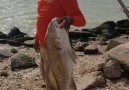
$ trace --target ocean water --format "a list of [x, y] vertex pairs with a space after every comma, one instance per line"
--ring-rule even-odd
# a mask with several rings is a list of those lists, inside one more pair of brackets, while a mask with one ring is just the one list
[[[0, 31], [5, 32], [3, 33], [8, 33], [12, 27], [13, 28], [15, 26], [19, 28], [21, 31], [26, 33], [30, 35], [30, 36], [34, 36], [36, 31], [36, 27], [37, 9], [37, 0], [0, 0]], [[119, 20], [123, 19], [127, 19], [126, 15], [125, 15], [121, 9], [121, 7], [118, 2], [117, 0], [78, 0], [78, 3], [80, 8], [86, 19], [87, 23], [85, 27], [80, 27], [83, 28], [93, 28], [101, 24], [106, 21], [113, 21], [117, 22]], [[122, 1], [126, 4], [125, 5], [129, 7], [129, 0], [124, 0]], [[76, 27], [72, 27], [72, 29], [78, 28]]]

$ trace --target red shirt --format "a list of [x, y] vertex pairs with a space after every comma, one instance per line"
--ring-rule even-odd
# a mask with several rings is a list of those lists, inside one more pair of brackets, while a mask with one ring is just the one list
[[74, 18], [74, 20], [73, 25], [76, 26], [83, 26], [87, 23], [86, 22], [83, 15], [82, 14], [80, 10], [78, 5], [77, 0], [38, 0], [38, 7], [37, 12], [38, 10], [37, 25], [37, 32], [35, 38], [36, 41], [39, 41], [40, 44], [43, 48], [44, 44], [44, 40], [48, 25], [51, 20], [56, 17], [62, 18], [64, 16], [70, 16]]

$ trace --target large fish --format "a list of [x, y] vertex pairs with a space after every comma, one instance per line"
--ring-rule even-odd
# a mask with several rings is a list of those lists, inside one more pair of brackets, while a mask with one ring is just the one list
[[[59, 18], [56, 18], [52, 19], [48, 26], [47, 32], [45, 38], [45, 46], [44, 46], [47, 58], [47, 61], [50, 67], [52, 75], [53, 75], [52, 77], [54, 77], [55, 82], [53, 85], [57, 85], [58, 89], [54, 89], [57, 90], [68, 90], [71, 80], [72, 77], [73, 67], [76, 62], [77, 57], [74, 51], [71, 47], [68, 35], [65, 29], [63, 28], [58, 28], [61, 26], [57, 23], [58, 19]], [[51, 83], [54, 82], [54, 81], [51, 81]], [[50, 78], [52, 78], [50, 77], [48, 77]], [[49, 79], [51, 80], [53, 79]]]

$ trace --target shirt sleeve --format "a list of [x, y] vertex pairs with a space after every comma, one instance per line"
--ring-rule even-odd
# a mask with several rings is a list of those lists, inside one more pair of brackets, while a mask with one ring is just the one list
[[59, 0], [62, 6], [62, 7], [64, 10], [67, 16], [70, 16], [74, 18], [74, 20], [73, 25], [78, 27], [83, 26], [85, 26], [86, 22], [86, 21], [80, 9], [79, 8], [77, 0]]

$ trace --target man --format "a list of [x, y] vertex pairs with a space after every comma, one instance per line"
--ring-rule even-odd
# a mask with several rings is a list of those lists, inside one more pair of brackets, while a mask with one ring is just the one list
[[[41, 61], [40, 70], [41, 68], [41, 73], [43, 77], [46, 82], [47, 86], [47, 90], [52, 90], [54, 89], [50, 89], [52, 85], [50, 85], [49, 80], [48, 76], [47, 78], [49, 72], [48, 71], [49, 67], [48, 63], [45, 62], [44, 59], [45, 58], [44, 53], [44, 40], [47, 29], [49, 23], [53, 18], [58, 17], [60, 18], [60, 23], [62, 23], [65, 19], [65, 23], [60, 27], [62, 28], [66, 28], [64, 29], [69, 30], [70, 26], [71, 25], [78, 26], [76, 27], [83, 26], [87, 23], [86, 22], [83, 15], [82, 14], [80, 10], [78, 5], [77, 0], [38, 0], [38, 10], [37, 8], [38, 12], [37, 25], [37, 32], [35, 38], [35, 42], [34, 47], [36, 51], [36, 52], [40, 52], [41, 56], [42, 56]], [[71, 88], [73, 87], [73, 90], [76, 90], [76, 87], [73, 81], [73, 85], [72, 83]], [[57, 88], [56, 90], [58, 90]]]

